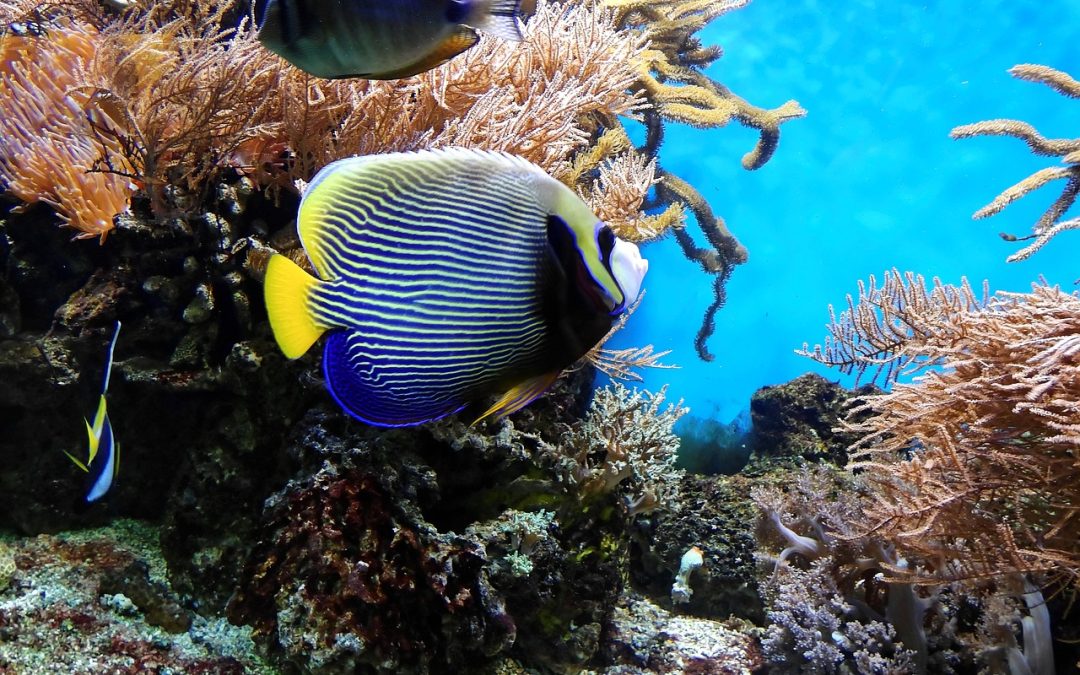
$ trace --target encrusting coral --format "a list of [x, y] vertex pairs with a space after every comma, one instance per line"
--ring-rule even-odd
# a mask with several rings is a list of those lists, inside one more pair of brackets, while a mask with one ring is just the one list
[[[1064, 165], [1048, 167], [1038, 171], [1005, 190], [992, 201], [974, 213], [973, 217], [979, 219], [997, 214], [1014, 201], [1056, 180], [1067, 180], [1063, 191], [1033, 226], [1031, 235], [1021, 237], [1002, 233], [1002, 238], [1008, 241], [1035, 240], [1007, 258], [1008, 262], [1026, 260], [1059, 233], [1068, 230], [1080, 229], [1080, 218], [1061, 220], [1080, 194], [1080, 139], [1047, 139], [1027, 122], [1005, 119], [995, 119], [956, 127], [951, 132], [952, 138], [968, 138], [976, 136], [1011, 136], [1024, 141], [1035, 154], [1061, 158]], [[1068, 97], [1080, 99], [1080, 82], [1066, 73], [1043, 65], [1021, 64], [1008, 70], [1015, 78], [1043, 84]]]

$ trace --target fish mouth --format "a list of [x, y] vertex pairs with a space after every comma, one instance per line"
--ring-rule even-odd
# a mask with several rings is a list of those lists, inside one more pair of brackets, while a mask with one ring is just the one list
[[648, 270], [648, 261], [643, 258], [637, 245], [618, 238], [611, 253], [611, 267], [612, 273], [624, 296], [622, 307], [632, 304], [639, 296], [643, 279]]

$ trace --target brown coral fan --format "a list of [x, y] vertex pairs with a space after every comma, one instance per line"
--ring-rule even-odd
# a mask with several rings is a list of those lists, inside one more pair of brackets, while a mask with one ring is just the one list
[[[956, 289], [937, 282], [928, 292], [922, 279], [893, 271], [880, 289], [872, 281], [854, 308], [833, 321], [831, 346], [813, 351], [814, 359], [860, 371], [873, 367], [899, 368], [916, 376], [912, 383], [896, 383], [890, 393], [867, 397], [855, 411], [874, 414], [849, 428], [865, 436], [854, 447], [852, 468], [861, 470], [874, 492], [866, 507], [869, 529], [895, 543], [902, 556], [925, 562], [938, 578], [969, 578], [1005, 575], [1014, 572], [1045, 572], [1050, 580], [1074, 586], [1080, 578], [1080, 337], [1080, 297], [1037, 283], [1029, 294], [997, 293], [980, 303], [966, 285]], [[897, 578], [911, 578], [912, 570], [893, 569]]]
[[[1002, 234], [1007, 241], [1035, 240], [1024, 248], [1008, 257], [1008, 263], [1027, 259], [1058, 234], [1066, 230], [1080, 229], [1080, 218], [1060, 220], [1080, 194], [1080, 139], [1047, 139], [1028, 123], [1014, 120], [996, 119], [956, 127], [951, 132], [952, 138], [967, 138], [975, 136], [1011, 136], [1024, 141], [1035, 154], [1061, 158], [1065, 165], [1049, 167], [1038, 171], [1002, 192], [991, 202], [974, 213], [973, 217], [978, 219], [997, 214], [1014, 201], [1055, 180], [1063, 179], [1067, 182], [1061, 194], [1036, 222], [1031, 235], [1024, 237]], [[1021, 64], [1008, 70], [1015, 78], [1045, 84], [1066, 97], [1080, 98], [1080, 83], [1066, 73], [1043, 65]]]

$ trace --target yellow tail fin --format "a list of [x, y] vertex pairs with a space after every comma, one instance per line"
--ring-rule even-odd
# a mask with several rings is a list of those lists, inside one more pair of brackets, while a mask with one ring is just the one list
[[264, 285], [265, 301], [273, 333], [282, 352], [290, 359], [298, 358], [304, 354], [326, 329], [318, 324], [309, 308], [309, 296], [319, 281], [283, 255], [273, 255], [268, 263]]

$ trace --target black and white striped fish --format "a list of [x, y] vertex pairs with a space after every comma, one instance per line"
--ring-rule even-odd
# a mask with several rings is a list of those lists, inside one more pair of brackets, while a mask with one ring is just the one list
[[344, 409], [359, 420], [379, 426], [407, 426], [438, 419], [497, 394], [502, 396], [479, 417], [510, 415], [543, 393], [564, 369], [579, 359], [607, 333], [613, 322], [638, 295], [647, 264], [634, 244], [618, 239], [575, 193], [526, 160], [505, 154], [467, 149], [440, 150], [356, 157], [335, 162], [320, 171], [306, 189], [297, 215], [300, 239], [320, 278], [314, 278], [286, 257], [276, 254], [268, 264], [264, 291], [270, 320], [278, 344], [289, 359], [301, 356], [328, 330], [323, 363], [327, 386]]
[[474, 28], [508, 40], [521, 41], [519, 18], [535, 9], [535, 0], [256, 0], [254, 7], [259, 40], [267, 48], [307, 73], [324, 78], [362, 77], [369, 79], [394, 79], [414, 75], [435, 67], [472, 47], [480, 39]]

